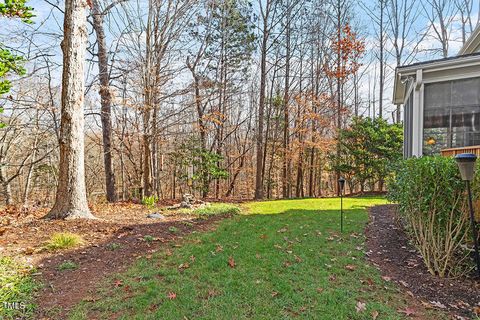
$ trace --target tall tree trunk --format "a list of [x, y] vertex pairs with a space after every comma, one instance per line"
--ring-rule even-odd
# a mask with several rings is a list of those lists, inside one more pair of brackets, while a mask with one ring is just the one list
[[266, 78], [266, 62], [268, 33], [267, 26], [268, 20], [264, 19], [263, 37], [262, 41], [261, 52], [261, 60], [260, 91], [258, 113], [258, 122], [256, 136], [256, 170], [255, 193], [255, 199], [259, 200], [263, 199], [264, 195], [263, 184], [263, 160], [264, 156], [263, 152], [264, 144], [263, 130], [264, 122], [265, 100]]
[[380, 74], [379, 79], [380, 77], [379, 90], [379, 118], [383, 118], [383, 102], [384, 80], [384, 29], [383, 25], [385, 2], [385, 0], [380, 0], [380, 19], [379, 23], [380, 35]]
[[291, 167], [290, 169], [289, 150], [289, 101], [290, 79], [290, 60], [291, 40], [290, 33], [291, 29], [290, 24], [291, 7], [289, 2], [287, 3], [288, 9], [287, 8], [286, 39], [286, 46], [285, 69], [285, 82], [283, 102], [284, 121], [283, 132], [283, 156], [282, 179], [282, 192], [283, 198], [290, 198], [290, 175]]
[[[338, 135], [336, 147], [336, 153], [337, 159], [340, 159], [341, 152], [340, 147], [340, 141], [339, 137], [342, 124], [341, 112], [342, 108], [341, 89], [341, 78], [337, 75], [336, 101], [337, 103], [337, 131]], [[341, 20], [341, 1], [339, 0], [337, 2], [337, 19], [336, 23], [337, 33], [337, 43], [341, 43], [341, 27], [342, 29]], [[337, 59], [336, 64], [337, 72], [341, 67], [341, 53], [339, 48], [338, 50], [336, 58]], [[335, 173], [337, 182], [340, 177], [340, 171], [337, 169]], [[340, 196], [340, 188], [338, 187], [338, 183], [336, 183], [336, 189], [337, 196]]]
[[100, 86], [99, 92], [101, 99], [101, 115], [102, 131], [104, 158], [106, 194], [107, 201], [114, 202], [117, 200], [115, 184], [115, 177], [112, 162], [112, 135], [111, 112], [111, 95], [109, 85], [108, 54], [106, 45], [105, 34], [103, 26], [103, 14], [98, 0], [92, 0], [92, 7], [93, 27], [96, 33], [98, 49], [98, 62]]
[[61, 107], [60, 148], [59, 179], [56, 195], [56, 201], [51, 211], [45, 217], [49, 219], [70, 218], [94, 218], [89, 209], [86, 194], [84, 163], [84, 114], [83, 110], [84, 102], [84, 71], [86, 44], [87, 39], [86, 16], [85, 10], [87, 5], [87, 0], [66, 0], [64, 15], [64, 38], [62, 42], [63, 62]]

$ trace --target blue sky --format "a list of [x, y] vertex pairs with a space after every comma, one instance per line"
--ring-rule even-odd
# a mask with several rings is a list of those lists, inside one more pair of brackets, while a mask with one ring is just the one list
[[[40, 51], [49, 53], [58, 66], [55, 77], [59, 82], [61, 59], [61, 51], [58, 45], [61, 38], [62, 24], [62, 14], [56, 9], [52, 10], [52, 6], [43, 0], [32, 0], [27, 3], [35, 8], [36, 17], [33, 25], [27, 28], [38, 29], [39, 33], [32, 39], [25, 38], [19, 42], [18, 40], [14, 42], [10, 41], [9, 34], [13, 32], [18, 32], [25, 29], [25, 25], [17, 21], [7, 20], [2, 21], [3, 28], [0, 32], [0, 41], [15, 47], [21, 47], [26, 56], [37, 56]], [[353, 23], [360, 26], [362, 34], [365, 38], [367, 45], [367, 53], [364, 59], [362, 85], [360, 91], [365, 100], [370, 92], [370, 100], [378, 98], [373, 94], [372, 89], [378, 73], [378, 62], [376, 57], [377, 36], [375, 32], [375, 26], [371, 21], [363, 8], [367, 7], [371, 8], [375, 7], [376, 0], [364, 0], [362, 5], [355, 1], [356, 5], [352, 10]], [[393, 74], [395, 63], [393, 57], [389, 56], [387, 62], [388, 66], [386, 77], [385, 103], [389, 112], [394, 108], [390, 103]], [[410, 34], [411, 41], [422, 37], [428, 25], [428, 21], [421, 13], [413, 25], [413, 29]], [[455, 55], [462, 46], [459, 26], [457, 22], [452, 29], [452, 38], [450, 42], [449, 55]], [[440, 56], [431, 52], [421, 51], [415, 55], [411, 62], [439, 58]], [[438, 47], [438, 42], [431, 36], [434, 31], [430, 30], [430, 34], [425, 37], [421, 48], [426, 49]], [[93, 77], [96, 73], [96, 68], [94, 64], [89, 64], [88, 74]], [[478, 4], [476, 0], [472, 13], [473, 19], [476, 23], [478, 8]], [[110, 44], [115, 36], [108, 32]], [[59, 7], [63, 9], [63, 1], [60, 1]], [[30, 62], [28, 68], [36, 68]], [[387, 47], [391, 49], [391, 44], [387, 41]], [[56, 3], [56, 0], [51, 0], [50, 3]], [[144, 0], [146, 5], [148, 0]]]

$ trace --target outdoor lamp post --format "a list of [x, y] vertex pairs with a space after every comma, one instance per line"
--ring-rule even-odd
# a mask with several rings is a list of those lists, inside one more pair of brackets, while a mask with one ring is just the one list
[[345, 179], [342, 177], [341, 176], [338, 180], [340, 190], [341, 206], [341, 231], [343, 234], [343, 195], [344, 191]]
[[474, 178], [475, 174], [475, 163], [477, 158], [475, 154], [467, 153], [463, 153], [465, 154], [460, 154], [455, 157], [461, 174], [461, 177], [466, 183], [468, 195], [468, 199], [470, 212], [470, 219], [474, 243], [475, 255], [475, 260], [477, 268], [477, 276], [480, 277], [480, 260], [478, 240], [478, 235], [475, 220], [470, 183]]

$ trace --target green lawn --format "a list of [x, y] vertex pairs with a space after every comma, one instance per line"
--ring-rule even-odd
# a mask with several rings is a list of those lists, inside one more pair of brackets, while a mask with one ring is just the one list
[[396, 311], [407, 307], [403, 297], [393, 285], [382, 280], [378, 271], [365, 261], [363, 230], [368, 219], [365, 207], [386, 202], [380, 198], [347, 198], [344, 203], [346, 211], [345, 230], [343, 234], [339, 234], [339, 199], [319, 199], [276, 201], [251, 203], [244, 206], [244, 214], [222, 221], [214, 232], [203, 234], [194, 234], [184, 241], [181, 247], [171, 247], [150, 259], [141, 259], [126, 272], [109, 279], [102, 284], [93, 302], [81, 302], [70, 315], [70, 319], [109, 319], [114, 317], [121, 319], [252, 319], [374, 319], [378, 312], [378, 319], [403, 319], [402, 314]]

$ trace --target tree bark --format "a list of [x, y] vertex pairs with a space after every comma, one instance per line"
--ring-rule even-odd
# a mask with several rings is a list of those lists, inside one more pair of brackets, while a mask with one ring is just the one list
[[60, 149], [59, 178], [55, 203], [52, 209], [45, 217], [49, 219], [84, 218], [94, 218], [88, 207], [85, 182], [84, 161], [84, 87], [85, 83], [84, 74], [85, 55], [87, 38], [86, 17], [87, 0], [66, 0], [64, 16], [64, 38], [62, 42], [63, 60], [60, 139], [59, 143]]
[[289, 106], [290, 74], [290, 52], [291, 46], [290, 29], [290, 15], [291, 7], [288, 2], [287, 16], [286, 31], [286, 46], [285, 69], [285, 84], [283, 101], [284, 115], [283, 138], [283, 156], [282, 179], [282, 194], [283, 198], [290, 198], [290, 172], [291, 170], [289, 156], [289, 120]]
[[263, 24], [264, 23], [262, 44], [261, 49], [261, 59], [260, 92], [259, 100], [257, 132], [256, 135], [256, 169], [255, 192], [255, 199], [259, 200], [263, 199], [264, 195], [263, 184], [263, 156], [264, 140], [263, 134], [264, 118], [265, 100], [266, 78], [266, 59], [267, 51], [268, 29], [268, 21], [265, 17]]
[[93, 27], [96, 33], [98, 49], [98, 62], [100, 86], [99, 92], [101, 99], [101, 114], [102, 132], [104, 155], [105, 180], [107, 201], [114, 202], [117, 200], [115, 184], [115, 177], [112, 162], [112, 145], [111, 102], [111, 96], [109, 84], [108, 55], [106, 45], [105, 34], [103, 26], [103, 17], [98, 0], [92, 0], [92, 5]]

